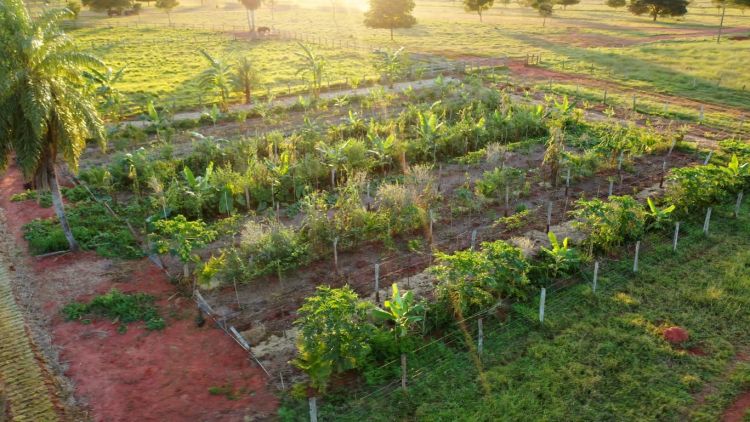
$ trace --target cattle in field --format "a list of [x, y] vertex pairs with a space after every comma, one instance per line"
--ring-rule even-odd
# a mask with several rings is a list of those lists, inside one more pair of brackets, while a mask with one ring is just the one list
[[260, 35], [270, 35], [271, 31], [270, 27], [262, 26], [257, 28], [257, 33]]

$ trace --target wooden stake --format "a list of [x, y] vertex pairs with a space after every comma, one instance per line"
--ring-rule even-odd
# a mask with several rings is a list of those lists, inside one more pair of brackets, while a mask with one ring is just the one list
[[337, 249], [338, 237], [335, 237], [333, 241], [334, 264], [335, 270], [338, 274], [338, 258]]
[[614, 181], [610, 180], [609, 185], [608, 193], [608, 197], [613, 195], [613, 189]]
[[736, 219], [739, 215], [740, 210], [743, 197], [743, 192], [739, 192], [738, 195], [735, 207], [734, 215]]
[[592, 286], [592, 290], [595, 294], [597, 287], [598, 278], [599, 266], [599, 260], [595, 261], [594, 270], [593, 281]]
[[505, 190], [505, 203], [504, 216], [507, 217], [508, 217], [509, 213], [509, 187], [506, 183]]
[[478, 321], [478, 340], [477, 349], [479, 354], [481, 355], [483, 351], [483, 318], [479, 318]]
[[665, 178], [666, 168], [667, 163], [666, 160], [664, 160], [662, 166], [662, 170], [660, 178], [659, 189], [663, 188], [663, 183]]
[[310, 422], [317, 422], [317, 408], [316, 397], [310, 397], [308, 400], [309, 404], [309, 408]]
[[376, 263], [375, 266], [375, 287], [374, 285], [376, 303], [378, 304], [380, 303], [379, 288], [379, 283], [380, 267], [379, 263]]
[[552, 218], [552, 201], [549, 201], [548, 203], [547, 214], [547, 220], [546, 233], [549, 233], [550, 231], [551, 222]]
[[540, 296], [539, 313], [539, 320], [542, 324], [544, 322], [545, 310], [546, 293], [546, 289], [542, 287]]
[[713, 150], [710, 150], [704, 162], [704, 165], [708, 165], [712, 156]]
[[401, 382], [403, 391], [406, 391], [407, 385], [406, 387], [407, 375], [407, 363], [406, 354], [401, 354], [402, 377], [402, 382]]
[[475, 250], [476, 245], [477, 231], [478, 230], [474, 229], [471, 234], [471, 250]]
[[640, 241], [637, 241], [636, 243], [635, 250], [635, 254], [633, 268], [633, 273], [638, 272], [639, 251], [640, 249]]
[[677, 247], [678, 243], [680, 226], [680, 222], [676, 222], [674, 235], [673, 244], [673, 251], [677, 252]]
[[707, 210], [707, 211], [704, 223], [703, 231], [705, 235], [708, 235], [709, 228], [712, 209], [710, 206]]

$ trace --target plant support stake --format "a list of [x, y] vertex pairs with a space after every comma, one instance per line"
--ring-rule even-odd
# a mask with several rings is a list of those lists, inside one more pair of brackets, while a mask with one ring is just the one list
[[736, 219], [739, 215], [740, 209], [743, 197], [743, 192], [739, 192], [738, 195], [735, 207], [734, 215]]
[[338, 237], [335, 237], [333, 241], [334, 264], [334, 266], [337, 273], [338, 271], [338, 258], [337, 249]]
[[308, 399], [309, 405], [310, 422], [317, 422], [317, 410], [316, 397], [311, 397]]
[[402, 389], [405, 391], [407, 387], [406, 388], [407, 374], [407, 363], [406, 354], [401, 354], [402, 377], [401, 383], [402, 385]]
[[678, 243], [680, 226], [680, 222], [676, 222], [675, 227], [674, 237], [673, 242], [673, 251], [676, 252]]
[[550, 231], [551, 222], [552, 214], [552, 202], [550, 201], [548, 202], [547, 215], [547, 220], [546, 233], [549, 233]]
[[540, 302], [539, 307], [539, 320], [542, 324], [544, 322], [545, 310], [546, 293], [546, 289], [545, 288], [541, 288]]
[[640, 245], [640, 241], [637, 241], [636, 244], [635, 248], [635, 252], [633, 268], [633, 273], [638, 272], [638, 265], [639, 255]]
[[709, 228], [712, 209], [710, 206], [707, 210], [707, 211], [704, 223], [703, 231], [705, 235], [708, 235]]
[[379, 278], [380, 268], [379, 263], [375, 263], [375, 295], [376, 303], [378, 304], [380, 303], [379, 290]]
[[704, 165], [708, 165], [710, 160], [712, 156], [713, 151], [709, 151], [709, 152], [704, 162]]
[[474, 229], [471, 234], [471, 250], [475, 250], [477, 235], [477, 231], [478, 230]]
[[592, 288], [592, 290], [595, 294], [597, 287], [598, 276], [599, 268], [599, 261], [597, 260], [594, 265], [594, 270]]
[[479, 354], [481, 355], [483, 350], [483, 318], [479, 318], [478, 321], [478, 340], [477, 349]]

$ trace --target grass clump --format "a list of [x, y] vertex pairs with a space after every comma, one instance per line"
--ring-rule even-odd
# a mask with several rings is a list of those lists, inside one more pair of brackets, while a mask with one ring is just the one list
[[127, 329], [126, 324], [141, 321], [145, 322], [146, 329], [151, 331], [164, 329], [165, 325], [164, 319], [159, 315], [158, 310], [154, 305], [155, 299], [152, 295], [141, 293], [126, 294], [114, 289], [103, 295], [97, 296], [88, 303], [74, 302], [65, 306], [62, 311], [67, 320], [77, 320], [86, 323], [90, 322], [90, 318], [107, 318], [120, 323], [117, 331], [124, 333]]

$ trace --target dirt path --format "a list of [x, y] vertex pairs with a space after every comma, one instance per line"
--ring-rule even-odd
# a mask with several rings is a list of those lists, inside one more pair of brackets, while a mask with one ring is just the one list
[[[387, 93], [402, 93], [410, 88], [417, 90], [430, 87], [435, 84], [436, 78], [431, 79], [401, 82], [395, 84], [391, 87], [382, 87]], [[380, 86], [374, 88], [368, 87], [325, 92], [320, 94], [320, 98], [325, 100], [332, 99], [346, 95], [351, 96], [365, 96], [375, 89], [379, 89]], [[202, 115], [204, 111], [194, 111], [175, 113], [172, 117], [172, 121], [199, 119]], [[274, 100], [272, 104], [275, 107], [288, 107], [298, 102], [299, 96], [293, 97], [284, 97]], [[255, 108], [255, 104], [234, 104], [229, 107], [229, 112], [250, 111]], [[146, 127], [151, 123], [144, 120], [130, 120], [121, 122], [124, 125], [130, 125], [136, 127]]]

